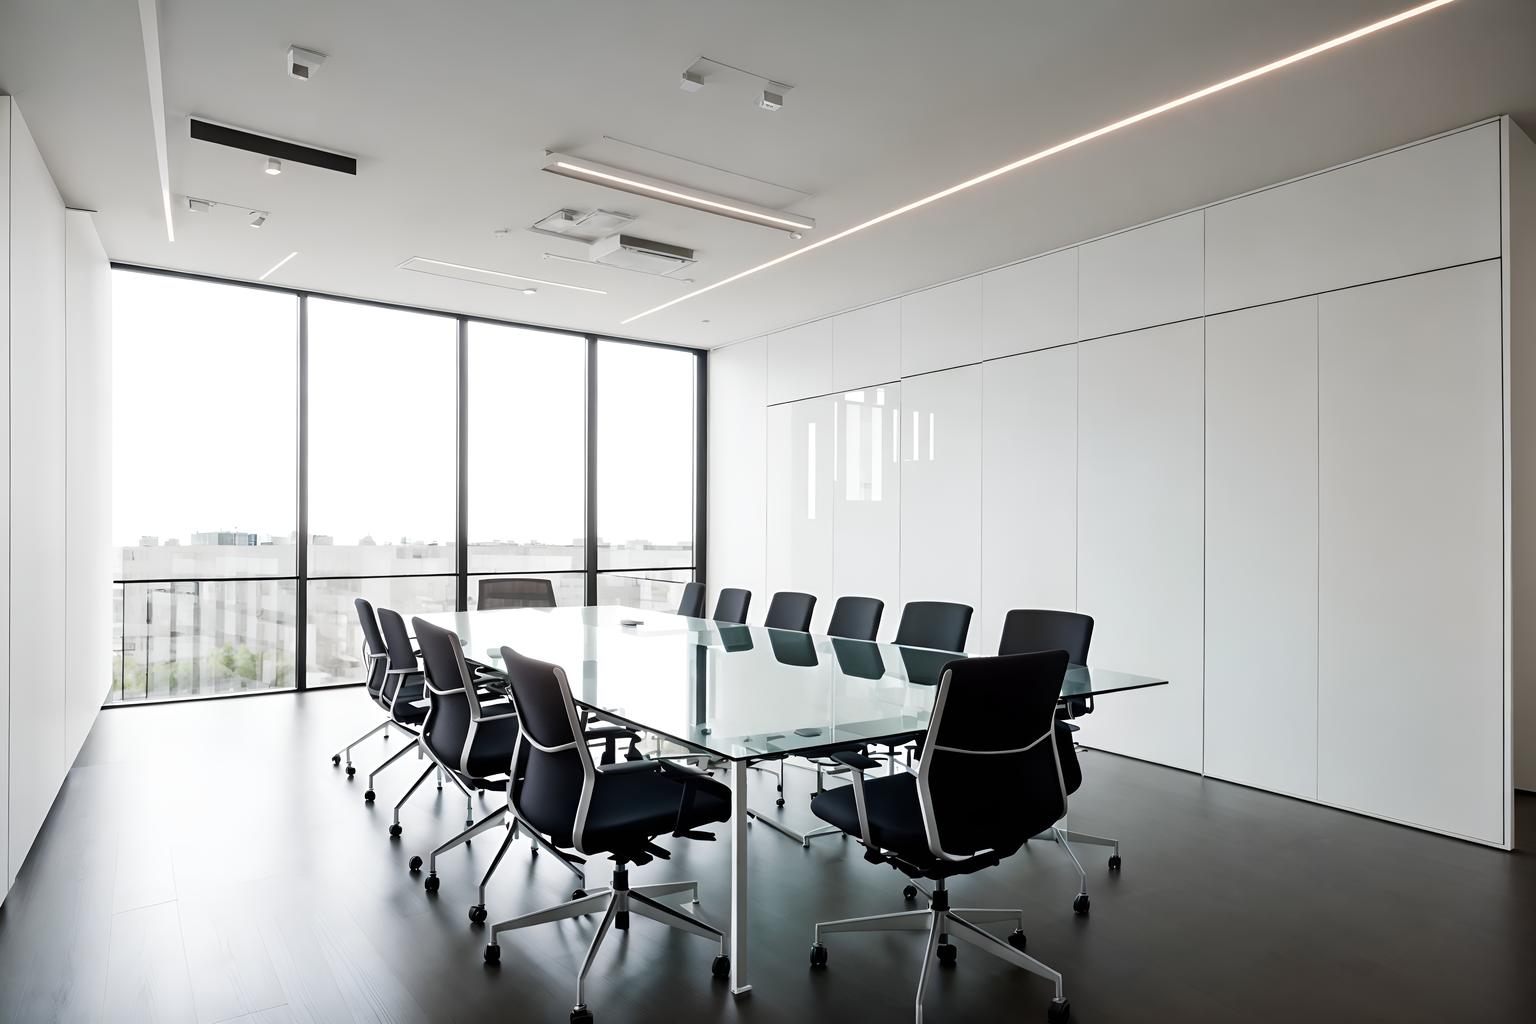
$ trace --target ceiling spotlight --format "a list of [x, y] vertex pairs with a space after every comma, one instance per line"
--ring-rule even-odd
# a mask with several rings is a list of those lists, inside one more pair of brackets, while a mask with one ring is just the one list
[[757, 102], [757, 107], [769, 111], [777, 111], [783, 108], [784, 100], [782, 93], [772, 91], [764, 88]]
[[210, 212], [214, 204], [209, 200], [194, 198], [189, 196], [185, 199], [188, 210], [192, 213], [205, 213]]
[[803, 238], [803, 234], [799, 232], [790, 232], [789, 237], [794, 240], [799, 240]]
[[250, 225], [253, 228], [261, 228], [265, 223], [267, 219], [267, 213], [259, 211], [252, 211]]
[[280, 159], [269, 157], [266, 162], [265, 171], [268, 175], [278, 175], [282, 173], [282, 165]]
[[523, 295], [532, 295], [537, 294], [538, 289], [534, 287], [526, 287], [520, 290]]
[[703, 76], [696, 72], [689, 70], [681, 74], [680, 87], [684, 92], [696, 92], [702, 89], [705, 83]]

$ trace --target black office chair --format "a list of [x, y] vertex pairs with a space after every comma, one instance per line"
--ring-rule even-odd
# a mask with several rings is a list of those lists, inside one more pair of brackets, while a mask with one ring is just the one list
[[816, 603], [816, 596], [798, 592], [779, 592], [774, 594], [771, 600], [764, 624], [766, 628], [808, 632]]
[[[419, 730], [427, 715], [428, 708], [420, 706], [423, 696], [423, 677], [411, 639], [399, 614], [391, 609], [382, 608], [376, 613], [386, 655], [386, 669], [380, 694], [394, 722], [413, 737], [410, 743], [394, 753], [370, 772], [364, 797], [366, 804], [375, 801], [375, 780], [382, 771], [412, 750], [418, 750], [418, 757], [425, 752], [420, 743]], [[436, 769], [438, 773], [438, 789], [442, 784], [443, 773], [435, 758], [421, 776], [422, 781]]]
[[[951, 908], [946, 879], [985, 870], [1017, 852], [1030, 837], [1050, 828], [1067, 813], [1067, 797], [1055, 711], [1069, 657], [1059, 651], [957, 660], [948, 665], [941, 680], [918, 772], [865, 779], [864, 772], [879, 765], [873, 758], [851, 752], [833, 755], [853, 770], [852, 785], [820, 794], [811, 806], [816, 815], [864, 844], [868, 860], [893, 866], [911, 878], [927, 878], [936, 882], [929, 908], [879, 916], [818, 923], [809, 961], [814, 969], [828, 965], [825, 933], [900, 930], [926, 931], [928, 940], [916, 993], [917, 1018], [920, 1022], [930, 960], [935, 954], [942, 967], [956, 963], [954, 937], [1054, 983], [1055, 991], [1047, 1019], [1054, 1024], [1070, 1020], [1061, 974], [1026, 954], [1022, 910]], [[981, 923], [1012, 920], [1017, 926], [1006, 942], [981, 928]]]
[[579, 733], [580, 716], [562, 668], [502, 649], [509, 688], [522, 725], [509, 801], [519, 819], [556, 846], [569, 847], [582, 856], [609, 854], [615, 865], [610, 887], [547, 909], [494, 924], [484, 956], [487, 964], [500, 963], [499, 935], [503, 932], [576, 917], [603, 909], [604, 914], [577, 978], [572, 1024], [591, 1024], [593, 1017], [585, 998], [585, 980], [609, 928], [628, 929], [630, 912], [684, 932], [717, 940], [721, 947], [711, 969], [715, 977], [727, 977], [730, 970], [723, 932], [659, 902], [656, 897], [695, 888], [690, 882], [630, 887], [627, 867], [671, 856], [653, 841], [663, 835], [689, 839], [714, 839], [712, 834], [695, 831], [705, 825], [730, 820], [729, 789], [703, 772], [662, 760], [647, 760], [597, 767]]
[[703, 585], [697, 582], [689, 582], [685, 584], [677, 615], [698, 618], [703, 618], [705, 614], [705, 593]]
[[483, 578], [478, 583], [476, 610], [488, 610], [508, 608], [540, 608], [557, 607], [552, 582], [547, 579], [533, 577]]
[[363, 636], [362, 658], [365, 675], [365, 693], [372, 702], [384, 712], [385, 718], [332, 756], [333, 766], [341, 766], [344, 757], [346, 776], [350, 779], [355, 776], [356, 771], [350, 756], [352, 748], [381, 730], [388, 739], [388, 729], [392, 722], [387, 705], [382, 700], [380, 695], [387, 667], [386, 662], [387, 657], [374, 610], [370, 602], [360, 597], [354, 601]]
[[[999, 654], [1004, 655], [1056, 649], [1067, 650], [1071, 664], [1086, 665], [1094, 626], [1092, 617], [1081, 613], [1055, 610], [1015, 609], [1007, 612], [999, 645]], [[1064, 846], [1076, 865], [1077, 860], [1068, 843], [1109, 847], [1112, 852], [1107, 864], [1112, 872], [1120, 870], [1122, 863], [1119, 840], [1064, 829], [1055, 829], [1051, 838]], [[1071, 733], [1078, 731], [1078, 725], [1063, 722], [1065, 732], [1063, 757], [1076, 781], [1069, 778], [1069, 793], [1076, 791], [1081, 781], [1081, 773]], [[1067, 697], [1058, 710], [1058, 718], [1073, 719], [1093, 712], [1092, 699]], [[1080, 883], [1079, 899], [1073, 904], [1082, 913], [1089, 909], [1085, 876], [1079, 863]]]
[[912, 601], [904, 606], [894, 641], [896, 645], [920, 647], [953, 652], [963, 651], [973, 610], [968, 606], [956, 603], [932, 601]]
[[724, 588], [719, 592], [713, 617], [714, 621], [738, 624], [745, 624], [751, 597], [750, 591], [737, 588]]
[[884, 606], [883, 601], [871, 597], [844, 596], [837, 599], [826, 631], [829, 636], [855, 640], [872, 641], [876, 640]]

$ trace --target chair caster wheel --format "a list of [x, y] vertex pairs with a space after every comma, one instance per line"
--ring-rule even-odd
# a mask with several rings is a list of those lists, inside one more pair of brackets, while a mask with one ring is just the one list
[[346, 769], [346, 774], [349, 779], [354, 777], [356, 773], [356, 766], [348, 765]]
[[422, 866], [424, 860], [419, 856], [412, 856], [408, 863], [408, 868], [411, 874], [418, 873]]
[[571, 900], [577, 900], [585, 898], [587, 896], [587, 892], [583, 888], [578, 888], [572, 891], [571, 896]]
[[397, 838], [402, 834], [403, 830], [402, 826], [396, 822], [389, 827], [389, 835], [393, 838]]
[[440, 883], [440, 878], [433, 873], [428, 876], [424, 882], [424, 889], [429, 894], [435, 894], [439, 891]]
[[370, 803], [374, 802], [376, 795], [374, 790], [370, 789], [365, 792], [364, 797], [365, 803]]
[[1065, 999], [1054, 999], [1048, 1013], [1048, 1024], [1066, 1024], [1070, 1019], [1070, 1003]]
[[954, 944], [945, 942], [937, 945], [937, 958], [941, 967], [948, 968], [952, 968], [956, 965], [957, 959], [957, 948]]
[[826, 947], [820, 943], [816, 943], [811, 947], [810, 956], [810, 967], [820, 969], [827, 967], [828, 953]]
[[1090, 908], [1090, 900], [1087, 893], [1080, 893], [1074, 898], [1073, 905], [1073, 909], [1076, 914], [1081, 915], [1088, 915]]
[[917, 898], [918, 892], [917, 888], [913, 885], [909, 884], [904, 887], [902, 891], [903, 899], [909, 902], [913, 901]]
[[726, 955], [722, 954], [716, 956], [712, 962], [711, 973], [713, 978], [728, 978], [730, 974], [730, 958]]
[[1022, 952], [1026, 952], [1027, 940], [1025, 933], [1019, 929], [1015, 929], [1008, 935], [1007, 940], [1010, 946]]
[[1110, 871], [1119, 871], [1122, 865], [1122, 861], [1120, 855], [1116, 854], [1110, 857], [1108, 861], [1108, 867]]
[[481, 924], [485, 922], [488, 916], [485, 906], [483, 904], [474, 906], [469, 909], [468, 916], [472, 924]]
[[491, 944], [486, 947], [483, 956], [484, 962], [488, 965], [495, 966], [500, 964], [500, 946], [495, 944]]
[[339, 754], [333, 756], [332, 760], [333, 766], [339, 766], [341, 762], [341, 758]]
[[573, 1009], [570, 1018], [571, 1024], [593, 1024], [593, 1015], [585, 1006]]

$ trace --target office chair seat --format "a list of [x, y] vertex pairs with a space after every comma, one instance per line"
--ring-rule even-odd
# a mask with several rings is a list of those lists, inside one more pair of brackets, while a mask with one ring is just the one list
[[689, 780], [693, 787], [692, 807], [680, 809], [680, 784], [652, 761], [635, 761], [600, 767], [583, 835], [583, 848], [589, 852], [625, 852], [634, 850], [638, 838], [642, 849], [650, 837], [727, 821], [730, 816], [730, 792], [727, 786], [705, 775]]

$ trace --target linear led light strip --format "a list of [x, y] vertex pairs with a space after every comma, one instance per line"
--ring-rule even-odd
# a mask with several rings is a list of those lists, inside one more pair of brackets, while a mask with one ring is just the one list
[[298, 251], [292, 251], [280, 260], [260, 276], [258, 280], [264, 281], [270, 276], [298, 255]]
[[550, 172], [597, 182], [636, 194], [647, 195], [677, 204], [722, 214], [733, 218], [795, 232], [814, 230], [815, 222], [807, 218], [797, 218], [716, 198], [695, 192], [684, 192], [638, 175], [560, 154], [550, 153], [551, 162], [543, 169]]
[[422, 263], [469, 272], [535, 284], [566, 289], [598, 295], [608, 294], [605, 290], [511, 274], [422, 257], [413, 257], [409, 262]]
[[621, 322], [627, 324], [734, 282], [965, 190], [1085, 143], [1354, 41], [1451, 3], [1456, 0], [1432, 0], [1285, 57], [1057, 144], [936, 192], [726, 278], [638, 313]]

